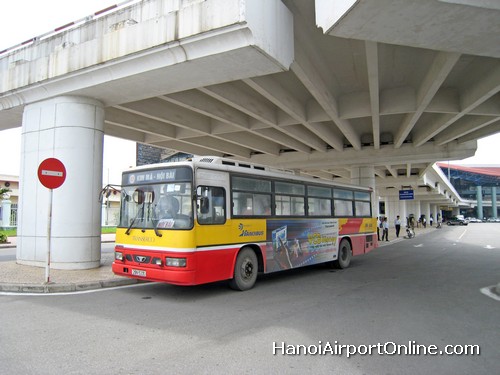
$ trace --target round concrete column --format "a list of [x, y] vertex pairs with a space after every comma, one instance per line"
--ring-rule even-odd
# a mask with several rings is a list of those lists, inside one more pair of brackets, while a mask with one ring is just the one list
[[390, 199], [386, 200], [386, 211], [385, 215], [388, 219], [389, 225], [390, 227], [394, 227], [394, 222], [398, 215], [399, 217], [400, 215], [401, 225], [403, 229], [406, 224], [406, 216], [407, 218], [406, 209], [407, 211], [406, 204], [406, 200], [399, 200], [399, 196], [395, 197], [391, 195]]
[[101, 103], [95, 100], [82, 97], [63, 96], [25, 106], [23, 115], [18, 229], [17, 262], [26, 265], [44, 266], [46, 261], [48, 213], [50, 190], [46, 188], [38, 181], [37, 172], [39, 164], [47, 158], [53, 157], [62, 161], [66, 169], [66, 180], [62, 186], [53, 190], [51, 244], [51, 268], [60, 269], [85, 269], [98, 267], [100, 263], [101, 237], [100, 233], [101, 205], [98, 198], [102, 183], [102, 164], [103, 142], [104, 110]]
[[434, 225], [438, 224], [437, 223], [437, 219], [439, 211], [439, 208], [437, 204], [430, 204], [431, 214], [433, 218]]
[[421, 214], [425, 215], [427, 225], [429, 225], [429, 220], [431, 212], [431, 210], [430, 203], [429, 203], [425, 201], [421, 201], [420, 203], [421, 207]]
[[497, 191], [496, 186], [492, 186], [491, 188], [492, 210], [492, 217], [496, 220], [498, 216], [497, 211]]
[[482, 186], [478, 185], [476, 188], [477, 209], [477, 218], [481, 219], [481, 221], [484, 217], [483, 210], [483, 203], [482, 190]]
[[419, 200], [408, 200], [406, 204], [407, 214], [408, 216], [413, 214], [415, 218], [416, 222], [421, 215], [420, 202]]

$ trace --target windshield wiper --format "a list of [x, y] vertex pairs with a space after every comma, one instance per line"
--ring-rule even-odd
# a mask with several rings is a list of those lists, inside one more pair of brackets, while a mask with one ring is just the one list
[[156, 225], [154, 226], [154, 230], [155, 234], [159, 237], [162, 237], [162, 233], [159, 232], [156, 226]]
[[144, 206], [145, 202], [143, 202], [142, 207], [138, 210], [137, 214], [132, 221], [130, 225], [125, 233], [127, 235], [131, 234], [130, 233], [130, 231], [135, 222], [141, 213], [144, 215]]
[[[158, 237], [162, 237], [162, 235], [158, 230], [155, 221], [151, 216], [151, 204], [149, 204], [147, 214], [146, 221], [150, 221], [150, 218], [153, 224], [153, 228], [155, 233]], [[145, 232], [147, 228], [146, 229], [145, 224], [142, 229], [143, 234]]]

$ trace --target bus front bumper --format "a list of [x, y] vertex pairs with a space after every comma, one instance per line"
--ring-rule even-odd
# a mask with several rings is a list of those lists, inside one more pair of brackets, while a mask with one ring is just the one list
[[189, 270], [181, 269], [177, 270], [173, 269], [166, 270], [147, 267], [143, 267], [135, 265], [131, 265], [118, 262], [113, 262], [112, 266], [112, 270], [114, 274], [121, 276], [143, 280], [162, 282], [178, 285], [196, 285], [195, 272], [194, 270]]

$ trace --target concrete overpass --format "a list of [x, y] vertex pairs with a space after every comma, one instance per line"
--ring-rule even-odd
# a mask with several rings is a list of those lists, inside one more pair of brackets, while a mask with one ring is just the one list
[[[477, 139], [500, 131], [500, 8], [496, 1], [448, 0], [313, 1], [291, 0], [150, 0], [125, 3], [110, 11], [99, 12], [76, 23], [61, 27], [0, 54], [0, 129], [23, 127], [18, 262], [28, 264], [40, 264], [46, 244], [44, 210], [48, 196], [37, 182], [36, 168], [45, 157], [63, 158], [68, 168], [68, 180], [54, 200], [59, 222], [54, 223], [55, 268], [87, 268], [99, 265], [99, 205], [96, 200], [102, 178], [102, 134], [106, 134], [184, 152], [231, 157], [295, 169], [305, 174], [378, 187], [377, 193], [385, 202], [388, 215], [434, 211], [438, 203], [457, 205], [457, 198], [441, 183], [432, 163], [441, 160], [455, 160], [474, 155]], [[392, 193], [406, 186], [425, 193], [425, 204], [399, 202]], [[77, 204], [68, 197], [70, 193], [81, 198]], [[63, 251], [69, 246], [75, 250], [72, 256]]]

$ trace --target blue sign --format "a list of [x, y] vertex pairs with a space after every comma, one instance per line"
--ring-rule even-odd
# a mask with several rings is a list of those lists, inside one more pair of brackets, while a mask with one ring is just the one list
[[399, 199], [402, 200], [413, 200], [414, 198], [414, 190], [399, 190]]

